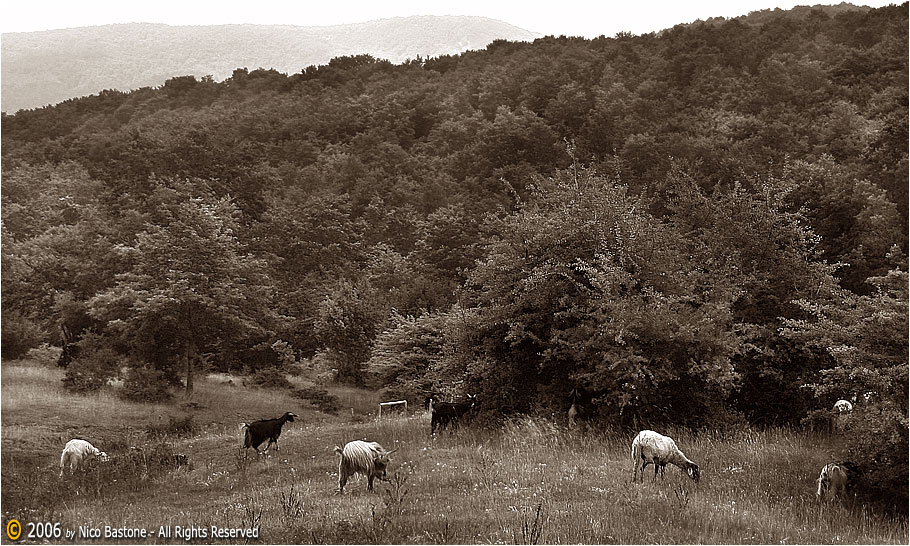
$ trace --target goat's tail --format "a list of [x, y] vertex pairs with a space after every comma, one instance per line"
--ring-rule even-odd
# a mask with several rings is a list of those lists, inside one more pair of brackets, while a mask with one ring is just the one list
[[244, 429], [249, 427], [249, 424], [244, 422], [242, 422], [239, 427], [239, 430], [244, 430]]

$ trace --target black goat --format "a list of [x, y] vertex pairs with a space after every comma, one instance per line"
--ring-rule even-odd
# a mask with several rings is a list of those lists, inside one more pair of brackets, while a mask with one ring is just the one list
[[279, 451], [278, 440], [284, 423], [289, 421], [293, 422], [298, 415], [291, 412], [286, 412], [282, 417], [275, 419], [260, 420], [249, 423], [242, 423], [240, 429], [245, 430], [243, 444], [242, 448], [248, 448], [253, 447], [260, 454], [259, 446], [268, 438], [269, 442], [263, 453], [267, 451], [274, 442], [277, 451]]
[[437, 426], [441, 430], [445, 428], [450, 424], [457, 425], [458, 420], [461, 418], [476, 405], [476, 395], [468, 394], [465, 402], [454, 403], [438, 402], [435, 399], [431, 398], [432, 415], [431, 420], [431, 434], [435, 433]]

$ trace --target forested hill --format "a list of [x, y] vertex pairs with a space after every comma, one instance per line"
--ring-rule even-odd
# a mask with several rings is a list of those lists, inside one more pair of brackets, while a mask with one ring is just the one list
[[290, 366], [312, 377], [373, 385], [416, 401], [435, 391], [451, 397], [474, 391], [488, 416], [530, 411], [565, 412], [567, 393], [577, 387], [603, 422], [721, 426], [722, 422], [796, 423], [855, 393], [869, 393], [877, 415], [854, 439], [852, 455], [906, 499], [907, 394], [908, 8], [906, 4], [871, 10], [774, 12], [758, 25], [735, 20], [681, 26], [651, 35], [594, 39], [542, 38], [530, 43], [498, 41], [483, 50], [396, 65], [367, 56], [346, 56], [290, 76], [273, 70], [237, 70], [223, 82], [178, 76], [157, 89], [107, 93], [2, 118], [3, 356], [16, 356], [43, 340], [66, 347], [68, 386], [90, 390], [128, 365], [127, 391], [141, 397], [148, 385], [189, 385], [199, 367], [261, 372]]
[[11, 113], [24, 108], [35, 108], [108, 89], [127, 91], [147, 86], [159, 86], [167, 79], [179, 75], [211, 76], [218, 81], [225, 79], [238, 67], [269, 68], [292, 74], [310, 65], [324, 64], [336, 56], [367, 54], [396, 63], [419, 57], [425, 58], [483, 48], [495, 39], [532, 41], [537, 35], [500, 21], [482, 17], [448, 16], [415, 16], [379, 20], [356, 24], [314, 27], [271, 25], [172, 26], [160, 24], [121, 24], [24, 33], [6, 33], [2, 40], [2, 101], [4, 112]]

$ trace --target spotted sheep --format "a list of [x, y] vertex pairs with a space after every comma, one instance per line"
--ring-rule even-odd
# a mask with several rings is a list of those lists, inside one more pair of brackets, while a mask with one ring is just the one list
[[817, 488], [816, 495], [819, 502], [845, 496], [848, 478], [846, 469], [842, 466], [835, 463], [829, 463], [823, 467], [817, 480]]
[[96, 457], [103, 461], [109, 460], [108, 455], [104, 452], [99, 450], [88, 441], [80, 439], [71, 439], [65, 446], [62, 452], [60, 462], [60, 472], [59, 476], [62, 477], [66, 466], [69, 466], [71, 471], [81, 468], [87, 461]]
[[633, 466], [633, 473], [632, 482], [636, 481], [640, 472], [642, 481], [645, 467], [649, 464], [655, 464], [655, 479], [659, 471], [663, 478], [666, 463], [672, 464], [683, 470], [697, 483], [701, 479], [698, 465], [686, 457], [679, 449], [673, 439], [650, 430], [642, 430], [635, 438], [632, 443], [631, 455]]
[[339, 493], [343, 494], [345, 485], [350, 477], [358, 473], [367, 477], [369, 491], [373, 491], [373, 485], [374, 479], [385, 480], [387, 468], [391, 461], [390, 455], [398, 450], [386, 451], [379, 443], [356, 440], [347, 443], [343, 449], [335, 445], [334, 452], [340, 456], [339, 463]]
[[[244, 436], [241, 449], [253, 447], [260, 454], [268, 451], [272, 444], [276, 446], [276, 451], [279, 451], [278, 438], [280, 436], [283, 425], [287, 422], [293, 422], [298, 416], [291, 412], [286, 412], [282, 417], [275, 419], [260, 420], [249, 423], [241, 423], [240, 430], [244, 431]], [[259, 447], [265, 440], [269, 441], [265, 449], [260, 452]]]

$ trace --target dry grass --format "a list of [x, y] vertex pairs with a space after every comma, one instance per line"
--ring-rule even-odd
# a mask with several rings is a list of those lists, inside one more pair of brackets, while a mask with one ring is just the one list
[[[60, 391], [58, 371], [7, 364], [3, 365], [3, 515], [33, 521], [60, 521], [66, 529], [86, 525], [157, 527], [163, 525], [259, 526], [266, 543], [907, 543], [907, 520], [891, 519], [850, 503], [817, 506], [812, 492], [817, 469], [830, 458], [828, 440], [794, 431], [711, 433], [670, 432], [690, 458], [700, 463], [703, 480], [697, 485], [672, 466], [663, 481], [630, 484], [629, 437], [609, 432], [585, 434], [567, 431], [543, 419], [519, 419], [496, 431], [466, 428], [429, 437], [429, 418], [420, 411], [407, 418], [369, 418], [377, 400], [375, 394], [351, 389], [332, 390], [355, 415], [342, 411], [337, 417], [298, 411], [288, 395], [233, 386], [215, 378], [198, 384], [191, 406], [180, 408], [183, 400], [170, 404], [126, 404], [110, 394], [79, 398]], [[396, 449], [390, 479], [370, 495], [362, 478], [350, 480], [344, 496], [337, 494], [337, 458], [331, 448], [354, 439], [368, 439]], [[281, 437], [281, 451], [266, 457], [239, 453], [238, 418], [280, 414], [291, 408], [304, 419], [287, 425]], [[111, 445], [112, 461], [59, 482], [56, 465], [63, 442], [77, 430]], [[190, 467], [155, 469], [129, 460], [129, 445], [146, 445], [154, 440], [190, 457]], [[153, 418], [189, 412], [199, 426], [190, 434], [149, 440], [141, 432]], [[176, 538], [160, 542], [186, 542]]]

